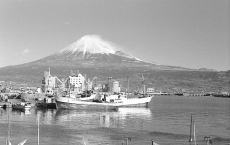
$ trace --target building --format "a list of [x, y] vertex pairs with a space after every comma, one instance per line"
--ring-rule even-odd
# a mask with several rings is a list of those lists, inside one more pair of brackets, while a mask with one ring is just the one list
[[37, 88], [36, 91], [36, 92], [40, 94], [41, 92], [42, 94], [42, 89], [41, 88]]
[[150, 94], [154, 94], [155, 93], [155, 89], [153, 88], [147, 88], [147, 92], [145, 93]]
[[84, 86], [85, 80], [84, 76], [79, 73], [80, 74], [76, 75], [69, 76], [69, 83], [75, 87], [81, 87], [83, 84]]
[[69, 76], [68, 81], [68, 87], [75, 92], [80, 93], [84, 91], [85, 89], [85, 77], [81, 74], [79, 73], [76, 75]]
[[114, 93], [120, 93], [120, 89], [121, 91], [120, 86], [120, 85], [118, 81], [114, 81], [113, 84], [113, 89], [112, 89]]

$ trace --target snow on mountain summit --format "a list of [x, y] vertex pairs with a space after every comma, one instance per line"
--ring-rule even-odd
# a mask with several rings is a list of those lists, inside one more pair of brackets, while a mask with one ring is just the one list
[[108, 55], [111, 54], [132, 59], [139, 61], [141, 61], [141, 60], [120, 50], [117, 45], [102, 39], [100, 36], [96, 35], [85, 35], [78, 40], [67, 47], [59, 51], [60, 54], [66, 53], [69, 54], [69, 53], [74, 54], [79, 53], [83, 54], [83, 56], [91, 54], [104, 54]]
[[79, 52], [83, 52], [83, 54], [87, 53], [91, 53], [96, 54], [94, 53], [107, 54], [115, 54], [117, 50], [113, 44], [102, 39], [100, 36], [96, 35], [85, 35], [75, 42], [69, 46], [61, 50], [60, 52], [73, 52], [71, 53]]

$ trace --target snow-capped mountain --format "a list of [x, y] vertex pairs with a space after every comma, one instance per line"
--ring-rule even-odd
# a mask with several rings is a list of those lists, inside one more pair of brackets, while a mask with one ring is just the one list
[[80, 54], [82, 58], [88, 58], [93, 55], [105, 54], [108, 55], [115, 55], [128, 58], [130, 59], [139, 60], [139, 61], [141, 60], [128, 54], [123, 52], [118, 46], [113, 43], [102, 39], [100, 36], [96, 35], [85, 35], [75, 42], [65, 48], [61, 50], [60, 50], [58, 54], [61, 55], [66, 54], [73, 55], [80, 57]]
[[[158, 65], [143, 61], [125, 52], [119, 47], [111, 42], [103, 40], [102, 38], [96, 35], [86, 35], [63, 49], [51, 55], [35, 61], [19, 65], [11, 66], [0, 68], [0, 80], [12, 81], [22, 83], [27, 83], [40, 86], [43, 75], [45, 71], [51, 68], [52, 75], [56, 75], [60, 78], [65, 78], [69, 75], [71, 70], [75, 72], [78, 70], [82, 73], [87, 75], [90, 78], [98, 78], [98, 82], [105, 82], [109, 77], [120, 81], [123, 87], [127, 86], [127, 77], [130, 83], [130, 88], [137, 89], [143, 79], [141, 74], [144, 74], [146, 85], [150, 87], [155, 86], [162, 88], [175, 88], [175, 86], [179, 88], [189, 88], [194, 87], [194, 90], [197, 90], [196, 86], [205, 86], [209, 86], [213, 91], [213, 88], [222, 88], [224, 87], [229, 88], [229, 80], [227, 76], [230, 73], [223, 73], [219, 74], [216, 72], [209, 72], [193, 70], [185, 68], [172, 66]], [[220, 84], [219, 86], [215, 84]]]
[[110, 66], [117, 67], [122, 67], [136, 65], [140, 66], [147, 63], [129, 54], [124, 52], [115, 44], [111, 42], [104, 40], [99, 36], [95, 35], [87, 35], [80, 38], [80, 39], [54, 54], [34, 62], [40, 65], [48, 65], [52, 66], [57, 65], [72, 66], [74, 65], [80, 67], [78, 66], [85, 67], [95, 67], [93, 68], [100, 67], [112, 67]]
[[168, 66], [161, 65], [157, 65], [150, 63], [144, 61], [125, 52], [117, 45], [109, 41], [104, 40], [100, 36], [96, 35], [85, 35], [79, 39], [68, 46], [53, 54], [44, 58], [28, 63], [17, 66], [33, 66], [33, 67], [37, 66], [56, 67], [60, 68], [64, 67], [67, 69], [72, 68], [70, 69], [79, 68], [77, 69], [88, 68], [101, 69], [105, 70], [110, 69], [121, 70], [125, 69], [127, 70], [131, 69], [140, 70], [152, 70], [156, 69], [161, 70], [186, 70], [185, 68]]
[[150, 72], [156, 70], [190, 70], [185, 68], [170, 66], [158, 65], [146, 62], [139, 59], [125, 52], [119, 47], [115, 44], [111, 42], [104, 40], [100, 37], [96, 35], [86, 35], [81, 38], [75, 42], [55, 53], [51, 55], [35, 61], [19, 65], [5, 67], [0, 69], [0, 80], [1, 77], [14, 80], [33, 81], [37, 82], [39, 84], [44, 71], [50, 67], [52, 70], [52, 72], [55, 72], [60, 75], [65, 76], [69, 74], [70, 70], [78, 70], [92, 76], [97, 76], [104, 77], [113, 76], [117, 78], [121, 77], [125, 77], [142, 72]]
[[61, 52], [59, 53], [68, 52], [74, 53], [79, 52], [83, 52], [83, 54], [88, 53], [97, 54], [95, 53], [108, 54], [115, 54], [117, 50], [117, 48], [115, 47], [110, 43], [104, 40], [102, 40], [100, 36], [96, 35], [85, 35], [78, 40], [67, 47], [59, 51]]

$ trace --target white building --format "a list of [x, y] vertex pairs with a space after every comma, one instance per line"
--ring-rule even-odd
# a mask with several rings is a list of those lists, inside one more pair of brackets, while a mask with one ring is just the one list
[[42, 94], [42, 89], [41, 88], [37, 88], [36, 92], [40, 94], [41, 92]]
[[120, 85], [118, 81], [114, 81], [113, 84], [113, 92], [116, 93], [120, 93], [120, 89], [121, 91], [120, 86]]
[[147, 88], [147, 92], [145, 93], [150, 94], [154, 94], [155, 93], [155, 89], [153, 88]]
[[68, 78], [70, 86], [69, 87], [74, 89], [74, 91], [80, 93], [85, 90], [85, 77], [81, 74], [80, 73], [76, 75], [69, 76], [69, 78]]

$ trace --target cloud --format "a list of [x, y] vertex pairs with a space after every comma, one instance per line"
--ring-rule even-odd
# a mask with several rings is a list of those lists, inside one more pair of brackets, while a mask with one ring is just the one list
[[26, 50], [25, 48], [22, 52], [23, 55], [24, 53], [24, 55], [29, 53], [30, 50], [26, 48]]

